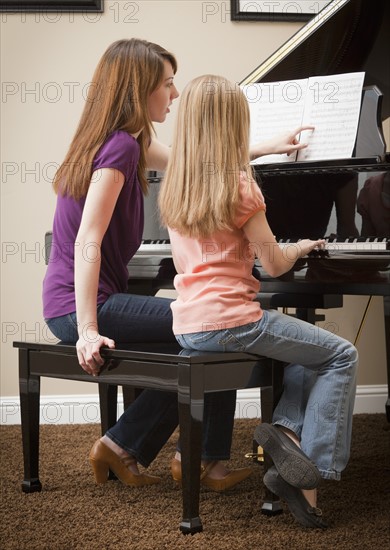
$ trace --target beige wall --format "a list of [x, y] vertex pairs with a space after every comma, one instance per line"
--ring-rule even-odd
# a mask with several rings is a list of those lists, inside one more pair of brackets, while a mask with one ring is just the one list
[[[41, 282], [45, 272], [43, 235], [51, 226], [55, 200], [50, 181], [56, 167], [62, 160], [82, 109], [84, 93], [98, 59], [109, 44], [120, 37], [140, 37], [159, 43], [177, 54], [179, 66], [176, 82], [179, 89], [194, 76], [208, 72], [222, 74], [238, 82], [298, 30], [300, 23], [231, 23], [228, 12], [230, 1], [210, 2], [195, 0], [139, 0], [135, 2], [120, 0], [105, 0], [105, 13], [92, 15], [46, 14], [1, 14], [1, 74], [3, 94], [2, 103], [1, 153], [2, 157], [1, 220], [2, 255], [1, 268], [1, 396], [17, 396], [17, 352], [12, 347], [12, 341], [20, 339], [34, 340], [50, 338], [41, 315]], [[386, 383], [381, 301], [376, 299], [359, 344], [362, 356], [361, 384]], [[354, 340], [365, 303], [364, 296], [357, 299], [348, 298], [348, 308], [331, 312], [326, 321], [338, 324], [340, 334]], [[43, 380], [43, 394], [88, 394], [96, 390], [94, 385], [54, 380]], [[175, 112], [174, 108], [167, 123], [157, 128], [159, 138], [169, 144]]]

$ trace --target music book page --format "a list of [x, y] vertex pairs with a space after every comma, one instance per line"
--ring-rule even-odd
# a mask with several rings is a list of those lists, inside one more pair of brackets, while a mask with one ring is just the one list
[[359, 72], [278, 82], [251, 84], [242, 88], [249, 105], [251, 121], [250, 136], [250, 144], [265, 141], [285, 132], [291, 132], [300, 126], [309, 125], [314, 126], [314, 131], [305, 131], [298, 137], [302, 143], [308, 143], [308, 147], [291, 156], [284, 155], [267, 155], [254, 160], [253, 164], [315, 160], [326, 160], [352, 157], [358, 126], [364, 76], [364, 72]]

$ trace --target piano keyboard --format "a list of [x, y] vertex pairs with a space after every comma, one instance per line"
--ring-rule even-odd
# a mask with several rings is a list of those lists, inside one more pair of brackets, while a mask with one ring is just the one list
[[[333, 239], [325, 239], [325, 250], [329, 252], [362, 253], [366, 252], [377, 253], [390, 250], [390, 239], [384, 238], [348, 238], [343, 240]], [[295, 244], [292, 242], [286, 241], [280, 241], [279, 245], [282, 249], [290, 244]]]
[[[329, 252], [360, 253], [378, 253], [388, 251], [390, 251], [390, 239], [386, 238], [349, 238], [344, 240], [332, 239], [326, 239], [325, 250]], [[168, 239], [162, 240], [147, 240], [143, 241], [138, 250], [136, 255], [171, 255], [171, 247]], [[278, 243], [282, 249], [289, 245], [293, 244], [297, 241], [290, 241], [286, 240]]]
[[165, 255], [163, 254], [171, 255], [171, 250], [170, 241], [167, 239], [162, 239], [158, 240], [143, 240], [136, 254], [145, 255]]

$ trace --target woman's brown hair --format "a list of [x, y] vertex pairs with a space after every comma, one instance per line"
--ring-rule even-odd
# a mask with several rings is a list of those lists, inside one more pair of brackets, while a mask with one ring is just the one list
[[85, 106], [77, 129], [65, 158], [55, 176], [53, 183], [54, 190], [58, 193], [79, 199], [87, 194], [92, 174], [93, 160], [97, 152], [109, 135], [115, 131], [121, 130], [134, 134], [142, 130], [137, 139], [140, 145], [140, 159], [138, 165], [138, 176], [144, 195], [148, 187], [146, 176], [146, 151], [152, 138], [153, 128], [147, 106], [149, 96], [162, 82], [164, 71], [164, 59], [171, 64], [175, 73], [177, 69], [177, 63], [174, 56], [157, 44], [138, 39], [123, 39], [110, 45], [100, 60], [90, 84]]

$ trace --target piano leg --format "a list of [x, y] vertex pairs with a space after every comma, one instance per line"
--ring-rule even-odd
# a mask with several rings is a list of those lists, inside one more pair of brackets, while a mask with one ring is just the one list
[[303, 320], [312, 324], [315, 325], [317, 321], [321, 321], [325, 319], [325, 316], [316, 314], [316, 310], [313, 308], [297, 308], [296, 311], [296, 317], [299, 319]]
[[[385, 336], [386, 358], [387, 369], [387, 373], [388, 395], [385, 408], [387, 420], [390, 424], [390, 296], [384, 296], [384, 314]], [[320, 319], [315, 313], [315, 309], [303, 308], [296, 308], [296, 316], [301, 319], [313, 324]]]

